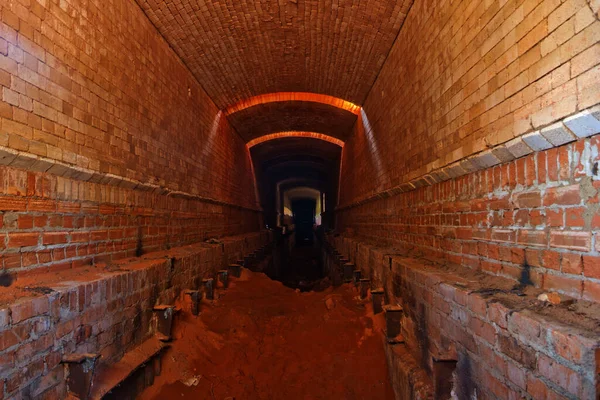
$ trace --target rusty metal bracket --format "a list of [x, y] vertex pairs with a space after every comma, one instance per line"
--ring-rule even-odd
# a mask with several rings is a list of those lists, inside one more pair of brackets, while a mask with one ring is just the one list
[[85, 354], [73, 354], [63, 357], [62, 362], [65, 366], [67, 385], [67, 391], [78, 397], [80, 399], [85, 400], [89, 399], [91, 386], [93, 381], [95, 368], [100, 355], [87, 353]]
[[357, 286], [358, 288], [362, 273], [361, 270], [354, 270], [353, 275], [353, 282], [356, 288]]
[[434, 399], [446, 400], [451, 398], [451, 394], [453, 385], [453, 374], [457, 365], [457, 360], [453, 359], [439, 359], [435, 357], [432, 357], [432, 365], [434, 392]]
[[198, 290], [186, 290], [185, 289], [184, 294], [188, 300], [189, 298], [191, 304], [190, 311], [193, 315], [198, 315], [200, 312], [200, 295]]
[[203, 279], [202, 283], [203, 285], [204, 291], [204, 295], [205, 299], [210, 300], [214, 300], [214, 280], [211, 278], [207, 279]]
[[219, 270], [218, 273], [218, 279], [221, 284], [222, 284], [224, 288], [228, 288], [229, 280], [229, 271], [227, 270]]
[[370, 287], [370, 279], [361, 279], [359, 280], [360, 298], [363, 299], [364, 299], [368, 297], [368, 291]]
[[355, 264], [350, 262], [347, 262], [343, 264], [343, 279], [345, 283], [347, 283], [352, 282], [353, 278], [353, 274], [355, 269]]
[[228, 270], [231, 275], [232, 276], [237, 278], [241, 277], [242, 265], [243, 264], [237, 263], [235, 264], [229, 264], [228, 266]]
[[378, 288], [371, 291], [373, 310], [374, 314], [378, 314], [382, 312], [383, 310], [384, 291], [382, 288]]
[[397, 344], [397, 339], [401, 332], [401, 321], [403, 314], [403, 309], [401, 306], [389, 305], [384, 305], [383, 309], [385, 313], [386, 327], [386, 337], [389, 343], [396, 342]]
[[171, 334], [174, 312], [175, 314], [175, 307], [172, 305], [158, 305], [153, 308], [156, 326], [156, 331], [158, 334], [161, 341], [167, 341], [171, 340]]

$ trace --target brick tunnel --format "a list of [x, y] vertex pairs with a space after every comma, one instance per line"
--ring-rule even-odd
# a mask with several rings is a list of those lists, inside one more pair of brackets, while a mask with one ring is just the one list
[[600, 399], [600, 0], [0, 0], [0, 399], [8, 399], [420, 399]]

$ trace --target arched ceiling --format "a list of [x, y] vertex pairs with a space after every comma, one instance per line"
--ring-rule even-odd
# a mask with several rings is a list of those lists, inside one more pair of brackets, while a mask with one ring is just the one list
[[230, 0], [210, 1], [188, 0], [136, 0], [166, 40], [192, 72], [219, 108], [224, 109], [242, 100], [261, 94], [286, 91], [328, 94], [360, 105], [364, 100], [376, 78], [402, 25], [412, 0], [289, 0], [267, 1]]
[[285, 189], [296, 186], [300, 183], [312, 182], [310, 186], [316, 189], [335, 192], [339, 173], [339, 162], [342, 148], [336, 144], [310, 137], [285, 137], [260, 143], [250, 148], [252, 158], [262, 198], [261, 202], [265, 204], [274, 199], [274, 194], [278, 184], [283, 182]]
[[289, 137], [304, 138], [312, 138], [321, 140], [332, 143], [340, 147], [344, 147], [344, 141], [341, 140], [334, 137], [319, 133], [302, 131], [283, 131], [285, 132], [280, 132], [261, 136], [252, 140], [247, 143], [247, 147], [250, 148], [254, 146], [267, 141], [276, 140]]
[[317, 157], [323, 160], [327, 160], [334, 161], [338, 159], [341, 153], [341, 147], [335, 144], [314, 138], [300, 137], [286, 137], [278, 139], [264, 142], [252, 147], [250, 151], [256, 167], [260, 164], [267, 163], [271, 160], [280, 158], [282, 162], [291, 160], [295, 157]]
[[325, 191], [329, 188], [321, 181], [312, 179], [302, 178], [288, 178], [277, 182], [277, 186], [281, 192], [282, 192], [299, 187], [306, 187], [314, 189], [321, 192]]
[[315, 189], [307, 187], [295, 187], [297, 188], [286, 190], [285, 195], [291, 200], [303, 198], [306, 198], [318, 200], [320, 196], [321, 192]]
[[284, 101], [282, 102], [271, 102], [252, 106], [228, 115], [228, 120], [246, 142], [261, 136], [286, 131], [310, 131], [328, 135], [345, 141], [352, 130], [357, 117], [354, 113], [328, 104], [304, 101]]

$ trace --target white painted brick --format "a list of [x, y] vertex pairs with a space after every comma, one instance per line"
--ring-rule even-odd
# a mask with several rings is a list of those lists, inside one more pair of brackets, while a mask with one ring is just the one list
[[518, 138], [513, 139], [505, 144], [506, 149], [516, 158], [519, 158], [532, 153], [533, 151], [522, 139], [521, 137], [516, 137]]
[[496, 165], [500, 164], [500, 160], [492, 153], [492, 150], [487, 150], [480, 153], [473, 157], [473, 162], [482, 169], [488, 168]]
[[595, 115], [590, 112], [586, 110], [570, 117], [566, 118], [564, 121], [564, 123], [570, 131], [578, 137], [583, 138], [591, 136], [600, 133], [600, 122]]
[[532, 149], [535, 151], [540, 151], [549, 149], [553, 147], [553, 145], [541, 135], [539, 131], [536, 131], [522, 136], [523, 141]]
[[554, 146], [560, 146], [573, 141], [576, 140], [576, 137], [566, 129], [562, 123], [559, 122], [542, 129], [540, 132], [542, 136]]

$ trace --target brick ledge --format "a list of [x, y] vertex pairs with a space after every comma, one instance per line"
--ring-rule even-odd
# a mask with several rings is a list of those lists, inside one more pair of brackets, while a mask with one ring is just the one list
[[380, 199], [389, 198], [401, 193], [412, 191], [422, 187], [429, 186], [509, 162], [536, 152], [547, 150], [573, 142], [577, 140], [591, 137], [600, 133], [600, 104], [565, 118], [538, 130], [526, 133], [509, 141], [441, 167], [411, 180], [380, 192], [369, 195], [352, 202], [337, 206], [335, 210], [340, 211], [362, 205]]
[[0, 146], [0, 166], [7, 166], [35, 172], [47, 173], [66, 178], [87, 182], [110, 185], [133, 190], [137, 190], [179, 198], [199, 201], [212, 204], [232, 207], [257, 212], [262, 212], [262, 208], [245, 206], [182, 191], [171, 189], [170, 188], [149, 182], [143, 182], [129, 178], [108, 173], [104, 173], [54, 160], [49, 158], [38, 156], [27, 152], [17, 151], [4, 146]]

